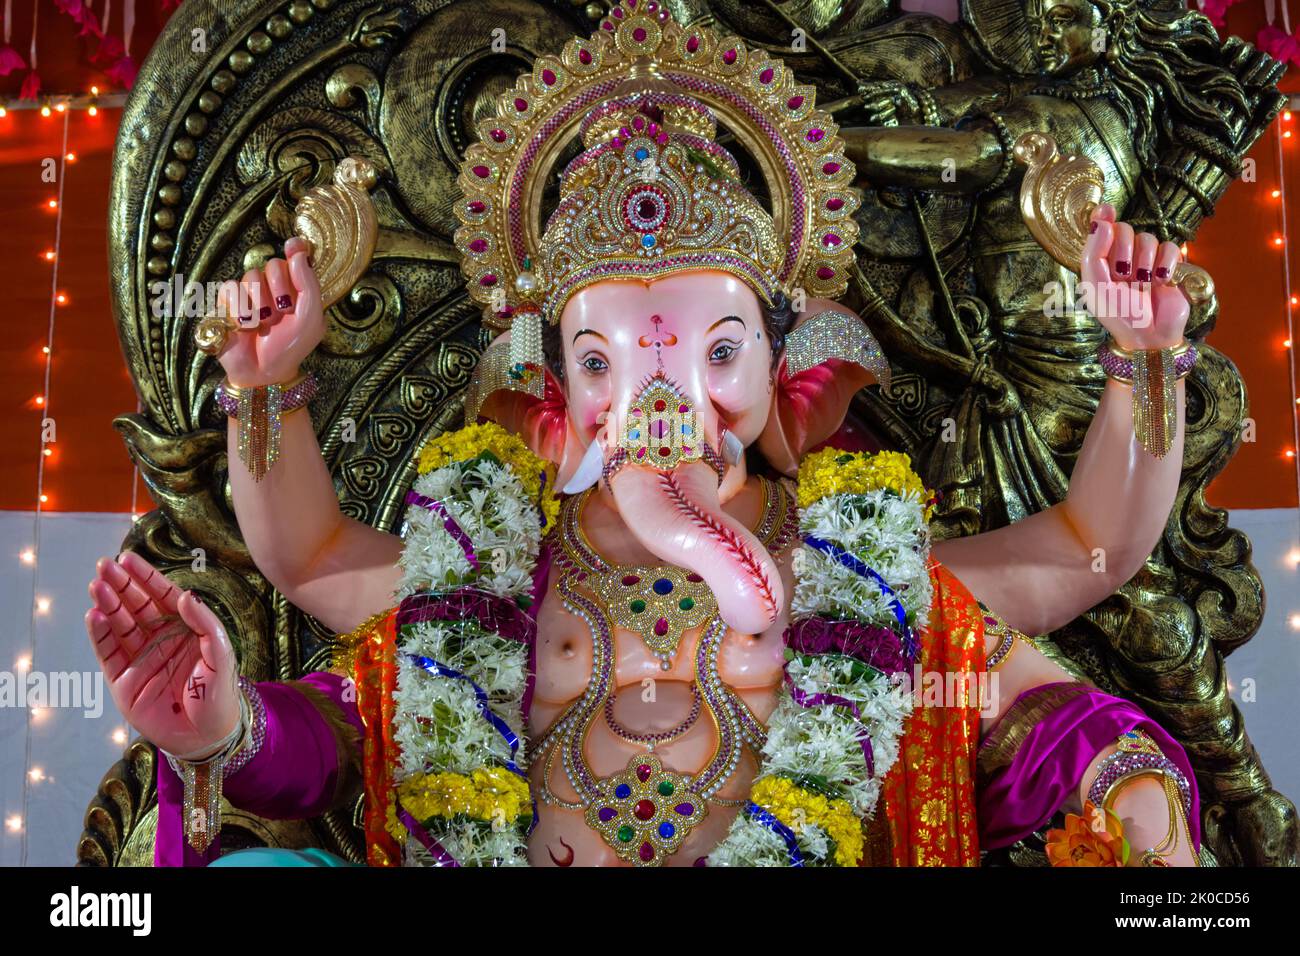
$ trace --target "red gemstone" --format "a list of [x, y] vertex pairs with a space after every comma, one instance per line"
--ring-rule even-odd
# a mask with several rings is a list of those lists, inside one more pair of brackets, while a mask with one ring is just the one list
[[826, 206], [827, 209], [833, 211], [837, 211], [843, 207], [844, 203], [843, 199], [836, 197], [832, 197], [827, 201]]
[[820, 142], [824, 137], [824, 131], [819, 128], [811, 128], [806, 135], [806, 139], [810, 142]]
[[698, 50], [700, 43], [699, 37], [694, 35], [687, 40], [686, 47], [688, 52], [693, 54]]
[[636, 804], [633, 812], [636, 817], [641, 820], [649, 820], [655, 815], [655, 806], [653, 802], [647, 799], [643, 799]]
[[665, 133], [660, 133], [655, 141], [661, 145], [667, 145], [669, 141], [669, 136]]
[[796, 110], [800, 108], [804, 102], [804, 97], [801, 95], [794, 95], [787, 102], [787, 107], [791, 110]]
[[822, 168], [823, 173], [827, 175], [832, 175], [836, 173], [841, 169], [841, 165], [839, 163], [831, 161], [824, 164]]
[[659, 618], [655, 623], [653, 630], [656, 635], [661, 637], [666, 635], [668, 630], [668, 624], [667, 620], [663, 618]]
[[621, 8], [616, 7], [613, 11], [613, 17], [621, 19], [623, 16], [623, 12]]
[[640, 577], [635, 574], [627, 574], [622, 579], [622, 585], [629, 587], [639, 583]]
[[831, 280], [835, 275], [835, 269], [826, 266], [822, 266], [815, 271], [818, 279], [825, 280]]
[[644, 43], [647, 37], [647, 33], [645, 29], [640, 27], [634, 29], [632, 36], [635, 42], [640, 43]]
[[671, 453], [671, 449], [667, 446], [659, 448], [659, 453], [661, 457], [668, 457]]
[[579, 49], [578, 58], [583, 65], [590, 65], [592, 61], [592, 57], [589, 51], [585, 49]]
[[543, 69], [542, 76], [543, 82], [547, 85], [553, 85], [556, 81], [556, 75], [551, 69]]
[[686, 580], [693, 583], [699, 583], [703, 581], [703, 578], [696, 573], [692, 572], [687, 574]]
[[834, 233], [827, 233], [823, 238], [823, 245], [829, 247], [838, 246], [841, 242], [840, 237]]
[[723, 54], [723, 62], [729, 65], [734, 63], [737, 58], [737, 52], [734, 48], [727, 51]]
[[774, 77], [774, 70], [770, 67], [761, 72], [759, 79], [761, 83], [766, 84], [770, 83]]
[[654, 409], [656, 411], [664, 411], [666, 407], [666, 403], [663, 399], [655, 400]]
[[653, 848], [649, 842], [644, 842], [639, 849], [639, 855], [641, 860], [648, 863], [654, 859], [654, 852]]
[[646, 131], [648, 135], [653, 136], [657, 133], [659, 129], [656, 123], [651, 122], [648, 126]]
[[[630, 10], [635, 10], [637, 4], [637, 0], [627, 0], [626, 6]], [[653, 5], [652, 3], [649, 9], [653, 11]]]
[[636, 770], [636, 774], [639, 780], [644, 783], [649, 777], [651, 775], [652, 769], [648, 764], [640, 764]]
[[469, 243], [468, 249], [475, 253], [482, 253], [488, 248], [488, 244], [486, 240], [482, 238], [478, 238]]
[[602, 22], [601, 26], [603, 30], [611, 31], [614, 29], [614, 25], [609, 21], [607, 20]]
[[645, 125], [645, 117], [638, 115], [632, 121], [632, 125], [635, 130], [640, 131], [644, 129]]
[[514, 103], [515, 107], [518, 112], [525, 112], [528, 108], [528, 103], [526, 99], [520, 97], [515, 99]]
[[649, 220], [654, 217], [657, 211], [657, 206], [653, 200], [647, 198], [642, 200], [638, 203], [637, 212], [639, 217], [643, 220]]
[[498, 143], [504, 142], [507, 138], [507, 134], [505, 130], [499, 129], [494, 129], [490, 131], [490, 135], [493, 140]]
[[[659, 6], [654, 2], [647, 3], [646, 12], [649, 13], [655, 13]], [[635, 8], [635, 0], [629, 3], [630, 8]]]
[[480, 214], [486, 210], [486, 204], [481, 201], [475, 200], [468, 203], [467, 208], [471, 213]]
[[487, 273], [482, 276], [480, 280], [480, 286], [489, 287], [496, 284], [498, 277], [491, 273]]
[[473, 167], [472, 172], [479, 178], [488, 178], [490, 175], [490, 168], [484, 165], [478, 165]]

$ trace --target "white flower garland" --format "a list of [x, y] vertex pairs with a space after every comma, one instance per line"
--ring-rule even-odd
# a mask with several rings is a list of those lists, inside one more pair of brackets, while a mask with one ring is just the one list
[[[403, 628], [399, 635], [393, 737], [401, 752], [394, 780], [397, 786], [425, 775], [456, 774], [467, 777], [484, 768], [504, 768], [513, 757], [506, 739], [484, 716], [471, 681], [487, 695], [489, 708], [520, 738], [513, 759], [523, 761], [525, 750], [522, 703], [527, 684], [529, 647], [485, 630], [474, 620], [428, 621]], [[415, 493], [438, 502], [464, 533], [479, 564], [475, 570], [460, 540], [447, 530], [444, 515], [416, 503], [407, 510], [399, 599], [423, 592], [445, 592], [468, 586], [509, 601], [530, 596], [542, 535], [539, 511], [510, 467], [491, 457], [449, 464], [420, 476], [413, 484]], [[426, 831], [461, 865], [527, 865], [528, 813], [513, 821], [472, 819], [462, 814], [423, 820]], [[437, 865], [437, 861], [416, 838], [406, 839], [406, 865]], [[423, 668], [412, 655], [466, 676], [467, 681]]]
[[[856, 865], [861, 854], [861, 825], [876, 809], [884, 776], [896, 762], [903, 726], [914, 705], [909, 681], [901, 675], [892, 678], [848, 656], [835, 653], [799, 655], [787, 650], [789, 679], [811, 706], [802, 706], [786, 685], [768, 722], [768, 735], [752, 794], [771, 797], [765, 806], [757, 799], [736, 817], [724, 839], [708, 857], [709, 866]], [[858, 493], [830, 494], [800, 510], [800, 532], [805, 541], [818, 538], [877, 572], [893, 592], [914, 630], [927, 624], [932, 591], [928, 568], [930, 540], [923, 502], [914, 494], [881, 488]], [[793, 554], [794, 588], [792, 616], [813, 615], [899, 630], [893, 600], [876, 581], [823, 551], [804, 543]], [[864, 732], [870, 736], [874, 773], [867, 775], [861, 740]], [[827, 829], [830, 818], [837, 822], [842, 840], [852, 845], [840, 848]], [[854, 703], [860, 716], [842, 703], [812, 703], [831, 698]]]

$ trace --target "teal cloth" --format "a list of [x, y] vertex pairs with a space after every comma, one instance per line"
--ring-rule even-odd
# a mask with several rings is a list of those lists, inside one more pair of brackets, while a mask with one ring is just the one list
[[222, 856], [208, 865], [214, 867], [223, 866], [240, 867], [244, 866], [259, 867], [339, 867], [360, 865], [351, 863], [336, 855], [317, 848], [299, 850], [258, 847], [239, 850]]

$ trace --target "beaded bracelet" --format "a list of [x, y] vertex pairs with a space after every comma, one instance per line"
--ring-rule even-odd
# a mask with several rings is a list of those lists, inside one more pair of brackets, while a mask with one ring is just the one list
[[229, 416], [237, 420], [238, 454], [255, 481], [260, 481], [279, 458], [283, 414], [305, 406], [317, 392], [317, 380], [309, 372], [289, 383], [237, 388], [226, 381], [219, 386], [216, 398], [218, 406]]
[[1163, 754], [1153, 740], [1143, 731], [1137, 730], [1121, 735], [1118, 741], [1120, 749], [1102, 760], [1099, 766], [1100, 772], [1090, 787], [1087, 799], [1097, 806], [1106, 806], [1112, 790], [1126, 779], [1144, 773], [1158, 773], [1172, 778], [1178, 789], [1185, 815], [1191, 815], [1191, 795], [1189, 782], [1177, 765]]
[[[1097, 357], [1099, 363], [1108, 376], [1126, 384], [1131, 384], [1134, 378], [1135, 370], [1132, 352], [1120, 348], [1109, 338], [1099, 345]], [[1194, 343], [1186, 341], [1171, 350], [1174, 361], [1174, 371], [1177, 378], [1185, 378], [1193, 369], [1198, 359], [1199, 353]]]

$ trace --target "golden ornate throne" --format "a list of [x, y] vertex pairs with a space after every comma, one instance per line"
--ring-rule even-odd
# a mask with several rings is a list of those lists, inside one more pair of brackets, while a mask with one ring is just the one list
[[[464, 291], [453, 247], [455, 174], [476, 122], [536, 56], [594, 28], [607, 4], [572, 0], [187, 0], [145, 61], [121, 123], [111, 201], [111, 278], [117, 325], [144, 410], [115, 421], [159, 508], [137, 522], [126, 543], [214, 606], [236, 641], [243, 673], [256, 680], [289, 679], [326, 665], [332, 634], [290, 604], [257, 572], [241, 539], [228, 495], [225, 420], [212, 401], [220, 366], [194, 346], [193, 321], [158, 314], [160, 283], [233, 278], [279, 252], [306, 191], [330, 183], [341, 160], [356, 155], [374, 166], [379, 235], [371, 266], [329, 312], [329, 332], [308, 364], [323, 386], [310, 412], [346, 514], [396, 531], [416, 449], [426, 437], [461, 424], [463, 388], [488, 336]], [[976, 229], [1008, 220], [1000, 198], [864, 184], [858, 276], [849, 300], [875, 328], [895, 368], [892, 385], [860, 394], [854, 414], [881, 441], [908, 452], [942, 497], [939, 534], [962, 534], [992, 527], [1061, 499], [1079, 439], [1067, 415], [1026, 409], [1095, 407], [1097, 376], [1066, 335], [1058, 343], [1053, 375], [1025, 386], [1005, 337], [1020, 264], [994, 275], [967, 252]], [[1269, 782], [1228, 693], [1222, 660], [1259, 628], [1264, 600], [1247, 539], [1204, 501], [1204, 489], [1235, 451], [1247, 405], [1243, 384], [1229, 359], [1208, 348], [1190, 383], [1184, 480], [1164, 538], [1142, 572], [1116, 596], [1054, 635], [1048, 645], [1072, 670], [1142, 705], [1188, 748], [1202, 790], [1206, 844], [1220, 864], [1294, 864], [1298, 839], [1294, 808]], [[1057, 96], [1038, 88], [1021, 5], [1011, 0], [967, 0], [960, 24], [900, 12], [889, 0], [667, 0], [680, 22], [710, 20], [790, 62], [844, 129], [912, 122], [944, 126], [1020, 95]], [[1279, 65], [1239, 40], [1205, 42], [1173, 0], [1130, 4], [1173, 21], [1166, 40], [1232, 77], [1219, 129], [1177, 128], [1178, 141], [1136, 173], [1143, 186], [1121, 212], [1167, 238], [1188, 239], [1236, 174], [1242, 157], [1280, 108]], [[153, 853], [155, 750], [136, 740], [106, 775], [88, 809], [77, 855], [81, 865], [149, 865]], [[319, 846], [361, 861], [360, 831], [343, 811], [309, 821], [269, 822], [227, 808], [222, 846]], [[1204, 335], [1217, 315], [1212, 300], [1194, 313], [1192, 334]], [[941, 435], [951, 421], [960, 429], [955, 443]], [[1108, 149], [1103, 129], [1087, 151]]]

